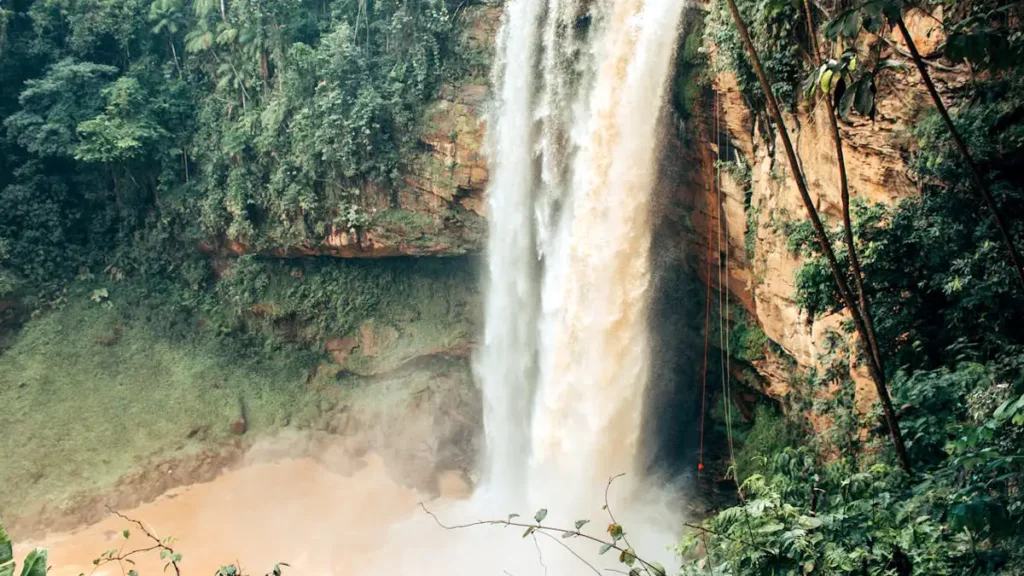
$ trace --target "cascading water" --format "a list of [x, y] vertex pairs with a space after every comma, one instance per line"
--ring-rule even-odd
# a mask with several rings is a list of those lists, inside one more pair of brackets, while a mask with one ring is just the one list
[[662, 108], [684, 0], [600, 0], [586, 5], [579, 0], [512, 0], [507, 6], [495, 76], [497, 102], [492, 120], [489, 269], [485, 343], [479, 364], [486, 405], [487, 453], [485, 485], [491, 494], [512, 503], [558, 497], [562, 506], [570, 505], [551, 486], [573, 486], [567, 493], [588, 500], [587, 485], [601, 490], [609, 475], [632, 471], [640, 427], [641, 407], [648, 371], [647, 311], [650, 294], [651, 195], [655, 181], [658, 119]]
[[[578, 518], [601, 519], [605, 485], [610, 476], [634, 471], [641, 426], [641, 409], [649, 372], [648, 313], [651, 288], [651, 208], [656, 169], [658, 128], [684, 0], [509, 0], [504, 13], [494, 74], [495, 104], [488, 124], [491, 171], [485, 340], [475, 367], [483, 388], [486, 450], [482, 482], [469, 500], [433, 502], [431, 511], [450, 524], [505, 518], [510, 512], [530, 516], [541, 506], [551, 510], [545, 524], [568, 527]], [[592, 571], [580, 558], [596, 566], [615, 567], [614, 555], [598, 557], [596, 547], [577, 540], [558, 541], [574, 549], [572, 556], [547, 538], [520, 539], [517, 533], [480, 527], [440, 532], [430, 519], [420, 517], [394, 527], [374, 574], [586, 574]], [[630, 543], [648, 559], [670, 564], [676, 516], [657, 487], [639, 485], [630, 473], [610, 495], [616, 516], [629, 530]]]

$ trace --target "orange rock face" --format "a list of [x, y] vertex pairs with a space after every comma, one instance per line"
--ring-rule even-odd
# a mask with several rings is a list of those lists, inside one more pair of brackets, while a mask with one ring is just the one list
[[[719, 261], [727, 261], [724, 285], [731, 298], [742, 306], [770, 339], [779, 345], [803, 368], [818, 368], [826, 332], [838, 329], [845, 314], [811, 318], [798, 306], [794, 277], [804, 260], [788, 249], [784, 223], [808, 220], [775, 126], [771, 126], [772, 141], [765, 140], [764, 115], [756, 115], [748, 108], [732, 75], [720, 72], [711, 82], [718, 98], [706, 98], [693, 129], [701, 148], [691, 151], [691, 161], [699, 163], [699, 183], [677, 187], [676, 200], [691, 211], [690, 228], [682, 234], [693, 269], [702, 278], [706, 277], [708, 254], [712, 261], [712, 287], [720, 285], [715, 271]], [[879, 79], [876, 119], [852, 116], [840, 126], [851, 197], [873, 203], [892, 204], [919, 193], [908, 173], [906, 159], [915, 145], [907, 135], [932, 104], [913, 65], [904, 70], [886, 70]], [[836, 151], [825, 106], [802, 102], [797, 109], [784, 113], [789, 134], [800, 158], [810, 192], [822, 219], [831, 224], [841, 223], [841, 203]], [[935, 51], [942, 44], [940, 9], [932, 15], [913, 9], [905, 19], [918, 47], [924, 55]], [[877, 395], [864, 367], [851, 362], [851, 376], [856, 386], [858, 410], [866, 412]], [[788, 394], [787, 374], [768, 361], [760, 361], [756, 367], [768, 384], [767, 394], [778, 397]], [[864, 32], [858, 42], [861, 47], [878, 44], [883, 58], [903, 59], [898, 51], [905, 50], [898, 33], [883, 40]], [[715, 171], [716, 151], [724, 158], [737, 156], [749, 170], [749, 185], [727, 170]], [[941, 92], [966, 82], [966, 74], [936, 70], [932, 71]], [[715, 130], [724, 133], [713, 146]], [[709, 227], [712, 247], [708, 251]]]

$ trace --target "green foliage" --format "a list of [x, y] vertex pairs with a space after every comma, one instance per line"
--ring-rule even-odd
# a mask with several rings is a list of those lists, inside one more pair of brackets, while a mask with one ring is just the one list
[[[808, 449], [786, 449], [769, 458], [770, 466], [764, 473], [752, 476], [743, 483], [744, 502], [722, 511], [703, 523], [706, 533], [696, 530], [685, 538], [679, 551], [692, 559], [684, 568], [683, 574], [703, 574], [711, 562], [715, 572], [762, 574], [804, 574], [815, 571], [832, 574], [897, 573], [953, 574], [962, 572], [994, 574], [1008, 561], [1008, 552], [1018, 549], [1024, 509], [1018, 485], [1022, 467], [1019, 438], [1024, 429], [1024, 400], [1014, 393], [979, 424], [961, 423], [945, 447], [949, 457], [934, 471], [911, 481], [899, 471], [879, 462], [859, 469], [848, 457], [823, 463]], [[696, 549], [706, 539], [709, 545], [703, 558], [696, 557]]]
[[876, 78], [886, 70], [906, 69], [907, 64], [897, 59], [882, 59], [875, 61], [872, 70], [865, 69], [854, 49], [847, 49], [838, 60], [830, 59], [809, 74], [804, 82], [803, 87], [806, 97], [811, 100], [820, 91], [825, 97], [830, 99], [840, 118], [847, 120], [851, 112], [855, 111], [860, 115], [874, 120], [876, 113]]
[[[215, 83], [212, 97], [206, 99], [199, 111], [199, 130], [194, 157], [198, 161], [204, 198], [198, 206], [200, 219], [207, 231], [252, 244], [277, 244], [322, 237], [334, 229], [347, 230], [366, 224], [359, 199], [364, 189], [397, 186], [403, 159], [415, 144], [422, 108], [435, 94], [441, 78], [442, 62], [451, 31], [445, 3], [432, 1], [414, 4], [392, 2], [376, 3], [366, 18], [351, 7], [335, 7], [324, 34], [292, 35], [291, 29], [260, 24], [259, 14], [242, 13], [244, 3], [231, 4], [240, 27], [225, 27], [213, 13], [201, 20], [199, 30], [219, 28], [214, 42], [193, 35], [187, 45]], [[218, 52], [230, 51], [240, 44], [234, 56], [211, 59]], [[302, 18], [289, 12], [273, 19]]]
[[447, 63], [457, 36], [446, 0], [300, 3], [283, 0], [215, 3], [207, 0], [25, 1], [3, 6], [0, 72], [0, 236], [5, 242], [0, 286], [8, 293], [15, 277], [28, 294], [53, 294], [82, 267], [106, 268], [140, 238], [172, 232], [183, 242], [229, 238], [259, 249], [321, 241], [331, 233], [354, 233], [370, 222], [365, 206], [397, 199], [406, 160], [417, 145], [424, 106], [437, 95], [443, 77], [462, 74]]
[[768, 456], [781, 452], [794, 441], [795, 436], [791, 428], [782, 415], [769, 406], [760, 405], [755, 408], [754, 415], [754, 423], [748, 431], [739, 431], [737, 438], [741, 446], [736, 452], [736, 473], [738, 478], [749, 478], [754, 475], [765, 473], [769, 467]]
[[[47, 576], [47, 553], [45, 549], [37, 548], [29, 552], [24, 559], [20, 576]], [[14, 576], [16, 565], [13, 553], [12, 542], [0, 522], [0, 576]]]
[[947, 35], [944, 52], [945, 57], [954, 62], [968, 61], [976, 68], [997, 71], [1005, 70], [1018, 65], [1024, 53], [1024, 37], [1015, 21], [1019, 16], [1019, 8], [1010, 2], [999, 1], [995, 2], [969, 2], [966, 7], [969, 12], [961, 19], [953, 19], [946, 27]]
[[469, 340], [475, 297], [471, 290], [476, 276], [468, 261], [456, 259], [441, 261], [406, 259], [383, 261], [362, 261], [323, 259], [304, 262], [285, 262], [243, 256], [217, 285], [215, 310], [223, 332], [245, 330], [269, 335], [275, 341], [319, 345], [326, 339], [352, 335], [367, 322], [372, 322], [375, 331], [392, 332], [401, 345], [387, 350], [375, 361], [389, 364], [431, 349]]
[[41, 157], [72, 157], [78, 141], [76, 130], [79, 123], [88, 119], [102, 108], [101, 89], [117, 71], [115, 67], [87, 62], [78, 62], [69, 58], [55, 63], [41, 79], [27, 81], [18, 101], [22, 109], [4, 120], [4, 125], [10, 138], [26, 150]]
[[[948, 133], [934, 114], [916, 125], [915, 132], [920, 147], [912, 158], [911, 167], [925, 192], [894, 207], [853, 202], [853, 223], [865, 277], [865, 287], [873, 304], [875, 326], [890, 369], [902, 366], [933, 368], [956, 358], [948, 353], [961, 340], [978, 353], [1022, 342], [1024, 333], [1018, 319], [1024, 311], [1019, 295], [1013, 287], [1013, 273], [989, 214], [981, 207]], [[1024, 126], [1017, 112], [1021, 93], [1018, 80], [979, 84], [974, 90], [975, 105], [962, 109], [954, 119], [979, 161], [986, 166], [992, 191], [1011, 222], [1019, 222], [1024, 210], [1024, 192], [1011, 167], [1024, 155]], [[837, 310], [839, 301], [830, 273], [806, 222], [788, 225], [790, 247], [811, 256], [795, 278], [799, 302], [813, 315]], [[842, 270], [848, 268], [846, 250], [836, 250]], [[835, 227], [830, 233], [836, 246], [841, 231]], [[1017, 225], [1013, 230], [1017, 239], [1024, 237], [1024, 229]]]
[[[772, 92], [783, 105], [794, 106], [803, 74], [799, 53], [799, 39], [805, 27], [799, 3], [792, 0], [736, 0], [737, 7], [750, 32], [752, 40], [771, 83]], [[765, 100], [760, 86], [725, 1], [714, 0], [709, 7], [704, 26], [704, 48], [714, 47], [711, 63], [714, 70], [726, 70], [732, 72], [747, 103], [756, 111], [765, 110]]]
[[681, 35], [681, 44], [676, 53], [675, 81], [673, 87], [673, 104], [676, 111], [684, 118], [688, 118], [693, 115], [696, 101], [707, 82], [706, 74], [707, 70], [707, 58], [702, 49], [702, 44], [704, 40], [704, 20], [699, 18], [684, 18], [684, 29]]
[[730, 350], [734, 358], [748, 362], [764, 358], [768, 344], [768, 339], [764, 332], [741, 306], [730, 304], [732, 322], [729, 333], [730, 343]]
[[156, 147], [168, 137], [167, 132], [149, 117], [147, 104], [148, 98], [136, 77], [121, 77], [100, 91], [107, 103], [104, 112], [91, 119], [80, 122], [76, 127], [80, 141], [75, 149], [74, 158], [86, 162], [112, 163], [125, 162], [142, 157], [147, 148]]
[[[1007, 70], [1017, 65], [1024, 50], [1024, 37], [1015, 21], [1020, 17], [1019, 7], [1005, 0], [969, 2], [935, 2], [946, 6], [947, 13], [953, 13], [954, 17], [945, 19], [942, 23], [945, 29], [946, 40], [942, 48], [946, 58], [955, 63], [969, 61], [974, 68], [995, 71]], [[845, 38], [853, 42], [863, 29], [873, 34], [879, 33], [886, 24], [892, 26], [895, 20], [905, 8], [902, 2], [891, 0], [870, 0], [840, 12], [824, 28], [825, 37], [832, 39]]]

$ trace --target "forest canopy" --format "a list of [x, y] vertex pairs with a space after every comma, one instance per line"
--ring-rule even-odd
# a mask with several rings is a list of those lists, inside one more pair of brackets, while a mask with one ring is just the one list
[[22, 287], [34, 294], [44, 294], [84, 269], [115, 269], [125, 273], [168, 265], [168, 243], [223, 238], [255, 246], [322, 237], [330, 227], [349, 230], [366, 222], [358, 197], [367, 186], [388, 187], [398, 179], [407, 153], [415, 145], [424, 104], [436, 96], [442, 79], [458, 76], [461, 64], [451, 48], [458, 5], [441, 0], [353, 0], [310, 2], [295, 0], [6, 0], [0, 7], [0, 266], [0, 296]]

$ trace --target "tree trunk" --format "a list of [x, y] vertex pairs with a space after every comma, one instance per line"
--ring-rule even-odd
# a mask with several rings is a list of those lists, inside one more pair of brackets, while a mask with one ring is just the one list
[[176, 68], [180, 79], [181, 79], [182, 73], [174, 44], [173, 39], [169, 38], [168, 42], [170, 47]]
[[264, 96], [267, 92], [268, 86], [268, 80], [269, 70], [267, 54], [265, 50], [261, 50], [260, 56], [261, 58], [260, 64], [261, 66], [262, 86]]
[[978, 190], [987, 206], [992, 213], [997, 227], [1009, 252], [1011, 262], [1015, 270], [1022, 287], [1024, 289], [1024, 267], [1019, 253], [1014, 243], [1008, 227], [996, 203], [982, 177], [979, 169], [969, 151], [965, 142], [955, 126], [928, 72], [924, 61], [921, 56], [901, 15], [896, 15], [895, 22], [908, 48], [912, 58], [941, 117], [946, 125], [956, 145], [963, 157], [969, 169], [974, 185]]
[[[863, 273], [861, 268], [853, 234], [850, 213], [850, 200], [849, 187], [841, 136], [838, 126], [838, 119], [830, 94], [826, 92], [824, 101], [828, 112], [832, 137], [835, 145], [840, 182], [841, 201], [844, 230], [844, 238], [850, 260], [855, 286], [863, 319], [866, 327], [868, 340], [866, 344], [879, 367], [883, 366], [875, 332], [872, 317], [863, 282]], [[821, 54], [817, 39], [810, 0], [804, 0], [810, 42], [815, 64], [820, 67], [821, 63]]]
[[[775, 97], [752, 42], [748, 30], [739, 13], [735, 0], [727, 0], [729, 8], [765, 96], [770, 115], [777, 124], [788, 160], [802, 200], [844, 303], [850, 313], [858, 333], [865, 342], [869, 342], [866, 325], [842, 272], [817, 211], [810, 196], [794, 149]], [[868, 366], [882, 405], [890, 436], [901, 466], [907, 473], [911, 473], [911, 465], [887, 387], [883, 370], [872, 354]]]

